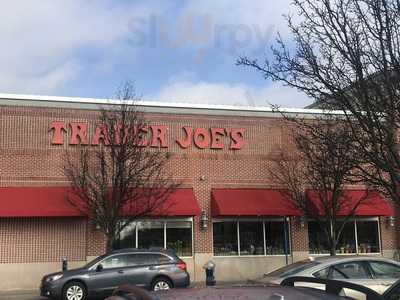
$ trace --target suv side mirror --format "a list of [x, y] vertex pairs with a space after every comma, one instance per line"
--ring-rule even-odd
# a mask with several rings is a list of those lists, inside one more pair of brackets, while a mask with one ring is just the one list
[[98, 264], [96, 268], [96, 272], [101, 272], [103, 269], [103, 265], [102, 264]]

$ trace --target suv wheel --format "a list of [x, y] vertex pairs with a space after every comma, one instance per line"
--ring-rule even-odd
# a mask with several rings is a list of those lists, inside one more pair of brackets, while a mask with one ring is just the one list
[[86, 288], [82, 283], [75, 281], [66, 284], [63, 290], [63, 300], [85, 300], [87, 296], [87, 293]]
[[155, 291], [164, 290], [168, 290], [172, 288], [172, 284], [170, 280], [166, 278], [162, 277], [163, 278], [157, 278], [157, 279], [153, 281], [152, 286], [152, 290]]

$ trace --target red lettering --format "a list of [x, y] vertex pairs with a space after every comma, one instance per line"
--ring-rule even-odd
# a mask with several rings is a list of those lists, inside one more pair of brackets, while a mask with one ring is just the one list
[[159, 147], [158, 140], [160, 143], [160, 147], [164, 148], [168, 148], [168, 144], [166, 140], [167, 127], [166, 126], [156, 125], [152, 125], [151, 127], [150, 125], [152, 132], [152, 140], [151, 147]]
[[209, 132], [207, 129], [201, 128], [196, 128], [195, 130], [193, 140], [194, 138], [194, 143], [197, 147], [201, 149], [208, 148], [210, 145], [210, 141], [211, 141]]
[[242, 148], [244, 145], [244, 133], [245, 129], [231, 129], [230, 134], [231, 140], [230, 149], [237, 150], [242, 149]]
[[144, 147], [148, 146], [149, 142], [146, 137], [148, 132], [149, 131], [147, 127], [143, 126], [143, 127], [135, 129], [137, 136], [137, 145], [140, 147]]
[[[106, 125], [102, 124], [98, 124], [95, 129], [91, 141], [89, 141], [88, 132], [89, 123], [83, 122], [76, 122], [66, 123], [59, 121], [54, 121], [49, 124], [49, 128], [52, 132], [51, 145], [62, 145], [64, 142], [64, 133], [67, 132], [67, 127], [70, 127], [70, 132], [69, 145], [99, 145], [102, 139], [104, 145], [109, 145], [112, 143], [119, 145], [130, 142], [137, 146], [142, 147], [169, 148], [168, 133], [168, 126], [162, 125], [151, 125], [137, 124], [127, 126], [121, 123], [116, 123], [113, 128], [112, 137]], [[230, 141], [229, 150], [241, 150], [245, 145], [245, 129], [241, 128], [225, 129], [227, 128], [194, 128], [190, 126], [182, 126], [183, 133], [181, 137], [174, 140], [181, 148], [186, 149], [190, 147], [193, 143], [198, 149], [223, 149], [227, 146], [225, 140], [229, 135]], [[151, 138], [149, 135], [151, 129]]]
[[176, 142], [180, 147], [184, 149], [188, 148], [191, 144], [192, 137], [193, 133], [193, 129], [192, 127], [184, 126], [186, 127], [182, 127], [186, 135], [186, 136], [179, 140], [176, 140]]
[[211, 128], [211, 135], [212, 139], [211, 146], [212, 149], [223, 149], [224, 145], [223, 140], [222, 142], [222, 137], [225, 136], [225, 130], [222, 128]]
[[104, 145], [110, 145], [110, 138], [107, 129], [108, 128], [104, 125], [100, 124], [95, 128], [95, 130], [94, 134], [92, 138], [92, 145], [99, 145], [101, 139], [102, 140], [103, 140]]
[[118, 123], [114, 125], [114, 141], [116, 145], [126, 144], [128, 140], [129, 134], [129, 127], [126, 126], [126, 125], [119, 123]]
[[87, 131], [87, 123], [71, 122], [69, 125], [71, 129], [71, 135], [70, 139], [69, 144], [73, 145], [77, 145], [78, 143], [78, 138], [82, 145], [86, 145], [88, 144]]
[[53, 130], [53, 136], [51, 142], [51, 144], [56, 145], [62, 145], [63, 143], [63, 131], [66, 131], [65, 124], [64, 122], [54, 121], [55, 122], [51, 122], [49, 126], [49, 130]]

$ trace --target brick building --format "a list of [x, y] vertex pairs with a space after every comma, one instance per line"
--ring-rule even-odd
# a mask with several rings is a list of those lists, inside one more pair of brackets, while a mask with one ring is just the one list
[[[174, 210], [163, 216], [143, 219], [133, 224], [122, 233], [121, 247], [144, 247], [157, 246], [174, 248], [187, 263], [193, 281], [204, 281], [203, 264], [210, 259], [217, 264], [217, 280], [239, 280], [256, 277], [282, 265], [313, 255], [326, 254], [323, 239], [313, 221], [304, 222], [298, 212], [287, 205], [269, 179], [267, 168], [271, 156], [279, 147], [291, 151], [290, 137], [279, 114], [265, 108], [242, 108], [238, 107], [166, 104], [143, 102], [141, 105], [151, 125], [165, 126], [168, 151], [173, 153], [170, 166], [175, 177], [183, 182], [182, 188], [171, 196], [177, 204]], [[71, 267], [81, 265], [104, 252], [105, 242], [102, 234], [65, 202], [64, 195], [69, 184], [63, 174], [64, 152], [72, 150], [73, 123], [87, 123], [89, 144], [95, 128], [99, 101], [88, 99], [2, 95], [0, 99], [0, 233], [0, 289], [37, 288], [42, 274], [60, 270], [61, 258], [67, 258]], [[358, 210], [354, 219], [346, 227], [338, 252], [344, 254], [355, 253], [393, 257], [397, 246], [392, 210], [378, 194], [375, 206]], [[319, 111], [298, 109], [291, 112], [311, 116]], [[57, 128], [54, 124], [60, 124], [65, 128], [59, 131], [59, 140], [54, 140]], [[350, 192], [355, 199], [363, 192], [355, 187]], [[152, 133], [149, 129], [149, 140]]]

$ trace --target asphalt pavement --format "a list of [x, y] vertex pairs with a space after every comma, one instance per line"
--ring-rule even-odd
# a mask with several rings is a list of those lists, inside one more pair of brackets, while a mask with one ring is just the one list
[[0, 300], [48, 300], [48, 298], [40, 297], [38, 292], [36, 291], [15, 291], [10, 292], [0, 292]]

